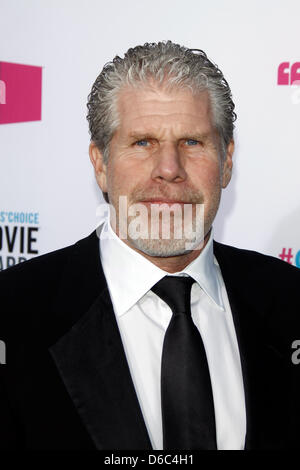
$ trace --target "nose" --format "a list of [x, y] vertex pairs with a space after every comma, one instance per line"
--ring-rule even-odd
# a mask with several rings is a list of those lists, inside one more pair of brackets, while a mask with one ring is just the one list
[[152, 172], [152, 179], [159, 181], [164, 180], [168, 182], [176, 182], [176, 183], [184, 181], [188, 177], [184, 167], [184, 162], [182, 157], [176, 145], [171, 143], [165, 143], [161, 144], [154, 157], [154, 166]]

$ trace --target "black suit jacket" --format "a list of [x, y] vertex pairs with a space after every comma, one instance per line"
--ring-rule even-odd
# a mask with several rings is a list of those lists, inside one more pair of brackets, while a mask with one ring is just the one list
[[[68, 450], [117, 449], [152, 449], [131, 377], [99, 257], [99, 241], [95, 231], [90, 236], [69, 247], [35, 258], [0, 273], [1, 312], [0, 317], [0, 339], [6, 343], [6, 364], [0, 366], [0, 448], [21, 449], [64, 449]], [[239, 344], [245, 392], [247, 421], [246, 449], [282, 449], [297, 448], [299, 439], [300, 405], [300, 365], [292, 364], [292, 342], [300, 338], [299, 304], [300, 270], [274, 258], [214, 242], [214, 251], [221, 268], [228, 294]]]

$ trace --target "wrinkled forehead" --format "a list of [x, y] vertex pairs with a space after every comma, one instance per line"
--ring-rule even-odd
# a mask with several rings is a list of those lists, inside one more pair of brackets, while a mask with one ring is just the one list
[[165, 127], [169, 125], [182, 128], [186, 127], [190, 130], [190, 126], [204, 127], [208, 128], [211, 124], [212, 113], [210, 97], [207, 91], [192, 92], [189, 88], [174, 87], [170, 90], [163, 87], [145, 85], [136, 87], [128, 86], [123, 88], [118, 95], [117, 105], [119, 125], [118, 128], [124, 132], [130, 132], [149, 127]]

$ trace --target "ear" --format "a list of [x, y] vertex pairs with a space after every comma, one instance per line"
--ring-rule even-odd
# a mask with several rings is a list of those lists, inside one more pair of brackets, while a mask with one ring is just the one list
[[226, 188], [229, 183], [231, 179], [233, 162], [232, 161], [232, 157], [234, 150], [234, 142], [235, 141], [231, 140], [227, 148], [225, 159], [223, 163], [222, 180], [222, 188]]
[[92, 140], [89, 147], [89, 154], [92, 165], [93, 165], [96, 178], [97, 182], [103, 193], [107, 193], [107, 178], [106, 174], [107, 170], [107, 165], [104, 163], [103, 158], [103, 154]]

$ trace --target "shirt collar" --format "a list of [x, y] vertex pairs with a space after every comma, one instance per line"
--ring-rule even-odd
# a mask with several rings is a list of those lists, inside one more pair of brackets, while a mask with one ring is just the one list
[[[100, 235], [100, 255], [103, 268], [116, 315], [120, 316], [126, 312], [134, 305], [159, 281], [165, 276], [171, 274], [156, 266], [143, 256], [131, 248], [120, 239], [112, 229], [107, 218], [104, 222]], [[221, 289], [220, 285], [213, 253], [213, 233], [212, 230], [209, 239], [206, 245], [198, 257], [183, 270], [175, 274], [187, 274], [194, 279], [215, 304], [224, 309], [221, 293]]]

